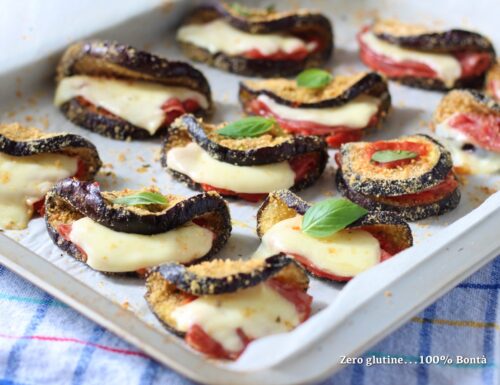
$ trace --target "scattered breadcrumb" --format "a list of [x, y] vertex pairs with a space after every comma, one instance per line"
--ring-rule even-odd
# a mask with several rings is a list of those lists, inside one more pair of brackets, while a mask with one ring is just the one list
[[393, 293], [392, 295], [392, 291], [388, 290], [387, 289], [384, 293], [384, 296], [387, 297], [392, 297]]

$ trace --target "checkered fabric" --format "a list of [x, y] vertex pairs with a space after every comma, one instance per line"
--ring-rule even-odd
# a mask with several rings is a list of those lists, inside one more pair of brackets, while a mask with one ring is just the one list
[[[157, 363], [133, 347], [4, 268], [0, 265], [0, 384], [86, 384], [132, 384], [143, 385], [154, 384], [184, 385], [193, 383]], [[350, 365], [323, 383], [339, 385], [427, 385], [455, 384], [464, 385], [500, 385], [499, 365], [500, 361], [500, 320], [499, 301], [500, 277], [500, 255], [491, 263], [472, 276], [363, 355], [365, 361], [374, 357], [402, 357], [407, 364], [401, 365]], [[460, 363], [456, 361], [456, 356], [469, 357], [486, 357], [486, 363]], [[427, 359], [437, 357], [440, 361], [434, 364], [420, 364], [421, 356]], [[448, 357], [455, 361], [448, 365], [441, 359]]]

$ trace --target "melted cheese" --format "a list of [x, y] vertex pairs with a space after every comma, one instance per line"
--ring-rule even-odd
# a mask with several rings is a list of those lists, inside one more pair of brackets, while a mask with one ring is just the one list
[[238, 166], [219, 161], [213, 158], [197, 144], [192, 142], [184, 147], [175, 147], [168, 151], [167, 156], [167, 163], [169, 168], [186, 175], [196, 182], [210, 185], [215, 187], [234, 191], [240, 193], [267, 193], [279, 189], [287, 189], [294, 185], [295, 174], [287, 161], [274, 164], [254, 166]]
[[412, 61], [426, 64], [435, 71], [440, 79], [448, 86], [452, 86], [455, 81], [461, 76], [461, 67], [460, 63], [453, 55], [441, 53], [436, 53], [426, 52], [404, 48], [395, 45], [378, 38], [371, 32], [366, 32], [361, 37], [362, 40], [374, 53], [388, 57], [397, 62]]
[[59, 154], [40, 154], [22, 157], [16, 157], [0, 153], [0, 228], [7, 229], [20, 229], [25, 228], [33, 212], [32, 204], [42, 199], [56, 181], [75, 175], [77, 168], [77, 159]]
[[206, 98], [198, 92], [182, 87], [173, 87], [142, 81], [131, 81], [79, 75], [65, 78], [57, 86], [54, 104], [59, 106], [73, 98], [79, 96], [83, 97], [95, 105], [103, 108], [133, 124], [146, 130], [153, 135], [162, 124], [165, 118], [165, 113], [162, 109], [162, 105], [171, 98], [178, 98], [181, 102], [190, 99], [196, 100], [201, 107], [207, 108], [208, 104]]
[[257, 98], [262, 102], [270, 109], [272, 113], [284, 119], [288, 119], [296, 121], [306, 121], [328, 126], [344, 126], [352, 128], [365, 128], [374, 114], [378, 111], [380, 101], [376, 98], [364, 95], [360, 96], [344, 105], [338, 107], [322, 108], [292, 108], [278, 103], [268, 96], [262, 94]]
[[210, 336], [224, 347], [227, 352], [240, 352], [244, 347], [236, 330], [241, 329], [249, 337], [255, 339], [291, 330], [300, 323], [299, 315], [294, 305], [265, 283], [253, 287], [228, 294], [209, 296], [203, 296], [185, 305], [179, 307], [172, 312], [172, 317], [176, 322], [178, 330], [186, 332], [192, 325], [197, 324]]
[[87, 264], [95, 270], [109, 272], [128, 272], [169, 262], [187, 263], [203, 256], [211, 249], [213, 241], [213, 233], [207, 229], [193, 223], [189, 223], [178, 228], [160, 234], [148, 235], [118, 232], [101, 225], [86, 216], [72, 223], [70, 235], [70, 240], [84, 250], [87, 255]]
[[305, 48], [311, 51], [316, 47], [315, 43], [306, 44], [303, 40], [293, 36], [288, 36], [280, 34], [252, 34], [235, 28], [225, 21], [221, 19], [216, 19], [212, 21], [204, 24], [192, 24], [183, 26], [178, 30], [177, 39], [182, 42], [189, 43], [207, 50], [213, 54], [218, 52], [222, 52], [231, 55], [240, 55], [250, 50], [257, 49], [264, 55], [271, 55], [281, 50], [286, 53], [290, 53], [300, 48]]
[[262, 244], [253, 258], [264, 258], [279, 252], [283, 252], [293, 257], [294, 254], [304, 257], [319, 269], [339, 276], [348, 277], [355, 276], [380, 262], [381, 252], [379, 241], [367, 231], [359, 230], [343, 230], [325, 238], [314, 238], [304, 233], [300, 230], [303, 217], [299, 215], [277, 223], [266, 232], [262, 239]]
[[[474, 145], [464, 133], [451, 127], [447, 122], [454, 117], [452, 116], [446, 120], [435, 126], [435, 133], [450, 152], [452, 156], [454, 165], [475, 174], [490, 174], [500, 172], [500, 154], [490, 151], [484, 149]], [[476, 147], [474, 151], [466, 151], [462, 150], [462, 146], [466, 144], [472, 144]]]

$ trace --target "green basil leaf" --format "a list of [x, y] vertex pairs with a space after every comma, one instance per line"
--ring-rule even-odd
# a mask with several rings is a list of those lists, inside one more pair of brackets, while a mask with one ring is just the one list
[[116, 204], [131, 206], [156, 204], [165, 205], [169, 202], [167, 200], [162, 194], [153, 192], [141, 192], [139, 193], [120, 197], [113, 200], [113, 203]]
[[343, 198], [332, 198], [315, 204], [307, 210], [303, 218], [301, 228], [304, 233], [313, 237], [320, 238], [327, 237], [343, 229], [363, 216], [369, 211], [348, 200]]
[[249, 137], [255, 137], [259, 136], [268, 131], [271, 130], [276, 123], [277, 122], [273, 119], [255, 116], [256, 117], [248, 117], [231, 123], [217, 130], [216, 133], [220, 135], [234, 138]]
[[240, 15], [240, 16], [247, 17], [251, 15], [252, 13], [250, 9], [249, 8], [238, 3], [231, 3], [230, 6], [234, 12]]
[[402, 150], [382, 150], [376, 152], [372, 155], [371, 160], [381, 163], [386, 163], [399, 160], [410, 159], [418, 157], [418, 153], [410, 151]]
[[296, 79], [297, 86], [307, 88], [320, 88], [324, 87], [330, 83], [332, 79], [332, 75], [328, 72], [320, 69], [307, 69], [299, 74]]

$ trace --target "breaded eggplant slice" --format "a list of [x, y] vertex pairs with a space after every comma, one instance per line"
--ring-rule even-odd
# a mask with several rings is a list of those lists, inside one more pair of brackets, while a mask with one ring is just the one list
[[468, 174], [488, 174], [500, 172], [500, 104], [494, 99], [478, 91], [472, 90], [453, 90], [444, 97], [435, 111], [433, 124], [435, 133], [452, 154], [456, 172]]
[[[443, 91], [455, 88], [477, 88], [482, 87], [486, 72], [495, 60], [495, 50], [490, 40], [484, 36], [474, 32], [457, 29], [453, 29], [442, 31], [436, 31], [420, 25], [406, 24], [396, 20], [380, 20], [362, 30], [358, 38], [361, 46], [361, 59], [370, 67], [391, 79], [413, 87]], [[383, 54], [387, 52], [382, 48], [384, 43], [388, 43], [392, 46], [410, 50], [418, 53], [447, 54], [448, 60], [446, 67], [448, 74], [440, 73], [439, 64], [431, 64], [409, 59], [405, 60], [420, 64], [418, 69], [404, 67], [404, 59], [393, 59]], [[470, 62], [474, 62], [474, 67], [470, 67]], [[367, 38], [367, 34], [373, 35]], [[377, 43], [377, 47], [372, 45]], [[382, 42], [381, 46], [378, 42]]]
[[[281, 78], [257, 81], [248, 81], [240, 82], [239, 95], [240, 103], [247, 114], [273, 117], [280, 123], [282, 128], [290, 133], [302, 133], [306, 132], [311, 135], [324, 136], [328, 144], [333, 147], [337, 147], [342, 143], [349, 141], [359, 140], [367, 128], [379, 126], [389, 111], [391, 104], [391, 99], [387, 84], [384, 78], [373, 72], [350, 75], [337, 76], [327, 85], [323, 88], [317, 89], [298, 87], [295, 80]], [[330, 127], [320, 122], [297, 120], [293, 117], [281, 116], [268, 103], [277, 104], [285, 112], [293, 112], [287, 108], [299, 109], [297, 111], [311, 112], [330, 109], [333, 118], [336, 114], [336, 109], [348, 105], [353, 101], [373, 107], [373, 112], [366, 113], [365, 121], [361, 123], [346, 121]], [[347, 139], [346, 134], [352, 139]], [[356, 121], [360, 118], [356, 116]]]
[[[209, 83], [202, 73], [187, 63], [178, 61], [170, 61], [166, 59], [118, 42], [101, 40], [90, 40], [76, 43], [68, 47], [61, 59], [57, 68], [56, 80], [58, 88], [66, 78], [84, 76], [101, 79], [102, 81], [111, 80], [126, 81], [133, 85], [152, 86], [180, 87], [188, 92], [195, 92], [199, 98], [204, 98], [205, 107], [200, 104], [192, 106], [195, 110], [189, 111], [198, 116], [203, 117], [210, 116], [213, 111], [213, 105]], [[103, 106], [97, 105], [79, 95], [63, 102], [64, 98], [56, 101], [64, 115], [72, 122], [85, 128], [111, 138], [123, 140], [128, 139], [143, 139], [162, 134], [172, 119], [167, 113], [173, 113], [172, 117], [187, 111], [186, 105], [179, 102], [176, 94], [165, 102], [178, 100], [174, 106], [161, 106], [166, 118], [153, 134], [146, 127], [140, 127], [109, 111]], [[125, 105], [122, 110], [128, 110]], [[58, 92], [55, 99], [59, 99]]]
[[17, 123], [10, 124], [0, 124], [0, 152], [13, 156], [17, 156], [21, 157], [47, 153], [57, 153], [73, 157], [77, 157], [83, 164], [79, 176], [81, 180], [92, 180], [102, 165], [102, 163], [96, 148], [90, 141], [78, 135], [67, 133], [45, 133], [35, 128], [23, 126]]
[[[369, 212], [365, 215], [347, 227], [347, 229], [358, 230], [365, 230], [379, 240], [380, 245], [387, 254], [380, 257], [382, 261], [412, 246], [413, 242], [412, 232], [408, 225], [401, 217], [394, 213], [383, 211]], [[261, 239], [274, 226], [281, 222], [295, 217], [298, 215], [303, 216], [311, 206], [310, 204], [288, 190], [280, 190], [270, 193], [259, 209], [257, 215], [257, 234]], [[330, 278], [322, 274], [318, 275], [318, 272], [310, 266], [303, 264], [308, 273], [319, 278], [338, 281], [346, 281], [352, 277], [334, 275]], [[299, 264], [302, 262], [297, 260]]]
[[[167, 205], [158, 204], [131, 206], [113, 203], [116, 198], [135, 194], [140, 191], [127, 190], [108, 192], [101, 192], [97, 183], [86, 183], [71, 179], [66, 179], [58, 183], [47, 195], [45, 220], [49, 235], [57, 246], [78, 260], [86, 262], [86, 255], [60, 232], [61, 226], [69, 226], [76, 221], [82, 218], [87, 217], [98, 224], [117, 232], [145, 235], [162, 234], [181, 227], [192, 221], [209, 230], [214, 234], [211, 248], [206, 254], [197, 259], [197, 261], [209, 258], [216, 254], [225, 244], [230, 236], [231, 228], [231, 221], [228, 206], [218, 193], [210, 192], [196, 195], [189, 198], [172, 195], [165, 195]], [[158, 192], [154, 188], [141, 191], [147, 191]]]
[[488, 72], [486, 77], [485, 88], [485, 92], [492, 97], [499, 101], [500, 101], [500, 59], [497, 58], [496, 62], [493, 65]]
[[181, 337], [185, 336], [185, 332], [178, 329], [176, 322], [172, 315], [174, 310], [192, 300], [194, 296], [216, 296], [222, 294], [236, 293], [272, 279], [276, 279], [282, 282], [292, 285], [303, 292], [307, 291], [309, 284], [309, 279], [303, 269], [291, 259], [282, 254], [278, 254], [263, 260], [252, 259], [248, 260], [214, 260], [190, 266], [185, 268], [181, 265], [173, 263], [166, 264], [152, 269], [146, 281], [147, 291], [145, 297], [152, 311], [168, 330]]
[[[229, 5], [222, 2], [214, 2], [210, 4], [196, 8], [186, 19], [178, 32], [177, 38], [184, 54], [193, 60], [202, 62], [225, 71], [236, 73], [241, 75], [259, 77], [292, 76], [307, 68], [320, 67], [331, 57], [334, 45], [334, 37], [330, 20], [320, 13], [308, 10], [297, 10], [285, 12], [279, 12], [272, 10], [249, 9], [238, 5]], [[183, 36], [183, 27], [217, 22], [218, 20], [238, 31], [254, 35], [263, 34], [273, 34], [297, 37], [305, 43], [305, 48], [309, 42], [316, 42], [316, 48], [304, 57], [294, 59], [288, 58], [279, 58], [269, 59], [264, 57], [254, 58], [245, 56], [244, 52], [238, 53], [230, 53], [224, 52], [217, 46], [210, 50], [195, 44], [192, 40]], [[253, 51], [258, 51], [258, 47], [254, 47]], [[225, 31], [225, 38], [229, 37]]]
[[67, 177], [73, 177], [83, 180], [92, 180], [98, 171], [102, 164], [96, 148], [92, 143], [80, 136], [67, 133], [44, 133], [35, 128], [21, 126], [18, 122], [9, 124], [0, 124], [0, 176], [0, 229], [19, 230], [27, 227], [35, 212], [43, 216], [45, 195], [56, 182]]
[[169, 151], [175, 147], [184, 147], [193, 141], [212, 158], [218, 161], [238, 166], [257, 166], [302, 159], [301, 157], [311, 156], [315, 157], [314, 167], [307, 172], [302, 179], [291, 186], [293, 190], [300, 190], [313, 184], [321, 175], [325, 168], [328, 157], [326, 144], [322, 138], [314, 136], [294, 136], [286, 134], [278, 127], [258, 137], [233, 139], [219, 135], [215, 131], [223, 126], [207, 124], [189, 114], [185, 114], [177, 119], [169, 128], [162, 150], [161, 160], [162, 166], [168, 169], [174, 177], [188, 184], [189, 187], [198, 190], [202, 189], [201, 184], [194, 181], [186, 175], [171, 169], [167, 159]]
[[[339, 161], [344, 180], [351, 190], [365, 195], [382, 196], [396, 196], [416, 193], [440, 184], [450, 173], [453, 165], [450, 153], [438, 142], [429, 136], [422, 134], [418, 134], [387, 141], [346, 143], [341, 147]], [[427, 154], [419, 154], [417, 158], [400, 167], [385, 168], [370, 159], [375, 151], [389, 150], [386, 146], [396, 145], [407, 142], [412, 142], [421, 147]]]

